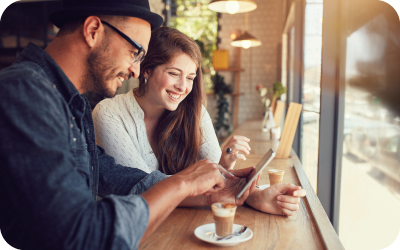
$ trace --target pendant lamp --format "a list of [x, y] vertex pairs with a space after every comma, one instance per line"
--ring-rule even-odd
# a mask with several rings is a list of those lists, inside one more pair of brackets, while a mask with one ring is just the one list
[[257, 39], [247, 31], [247, 27], [248, 19], [247, 12], [245, 15], [245, 32], [241, 35], [239, 36], [231, 42], [231, 45], [235, 47], [241, 47], [245, 49], [252, 47], [260, 46], [262, 42]]
[[213, 0], [209, 3], [208, 7], [209, 9], [217, 12], [234, 14], [236, 13], [240, 13], [252, 11], [256, 9], [257, 7], [256, 3], [252, 0]]

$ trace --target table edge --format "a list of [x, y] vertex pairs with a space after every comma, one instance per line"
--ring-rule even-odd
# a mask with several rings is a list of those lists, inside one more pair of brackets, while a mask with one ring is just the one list
[[[310, 212], [310, 215], [314, 221], [319, 234], [326, 249], [330, 250], [345, 249], [341, 242], [328, 217], [319, 199], [311, 185], [297, 156], [292, 149], [291, 156], [292, 154], [292, 159], [296, 159], [293, 166], [295, 170], [296, 176], [302, 188], [306, 190], [307, 194], [303, 199]], [[310, 202], [311, 199], [315, 202]]]

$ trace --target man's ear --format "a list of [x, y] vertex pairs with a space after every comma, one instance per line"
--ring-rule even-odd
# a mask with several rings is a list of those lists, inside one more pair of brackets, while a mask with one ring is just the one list
[[89, 16], [85, 21], [83, 25], [83, 35], [85, 40], [89, 47], [93, 48], [96, 44], [100, 42], [104, 33], [102, 32], [104, 28], [104, 27], [101, 23], [100, 19], [96, 16]]

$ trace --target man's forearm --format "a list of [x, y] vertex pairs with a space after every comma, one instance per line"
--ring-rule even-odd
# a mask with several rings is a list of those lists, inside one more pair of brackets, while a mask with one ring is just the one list
[[209, 206], [210, 201], [209, 197], [211, 196], [198, 195], [200, 196], [189, 197], [185, 198], [179, 205], [179, 207], [194, 207]]
[[185, 183], [180, 177], [176, 176], [172, 176], [162, 181], [159, 182], [153, 186], [148, 190], [140, 195], [148, 202], [150, 216], [147, 228], [142, 238], [141, 242], [142, 242], [155, 231], [158, 227], [175, 208], [189, 195], [187, 188], [185, 188]]

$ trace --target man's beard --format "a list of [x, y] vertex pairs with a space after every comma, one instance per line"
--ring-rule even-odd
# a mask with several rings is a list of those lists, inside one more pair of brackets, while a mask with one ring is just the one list
[[[107, 56], [108, 41], [106, 41], [103, 46], [97, 49], [90, 54], [87, 58], [86, 63], [87, 71], [84, 77], [84, 83], [86, 86], [87, 92], [92, 92], [108, 98], [114, 97], [116, 95], [116, 91], [108, 87], [108, 81], [113, 80], [115, 81], [117, 76], [116, 70], [114, 67], [114, 62], [113, 58]], [[106, 76], [105, 72], [110, 72]]]

